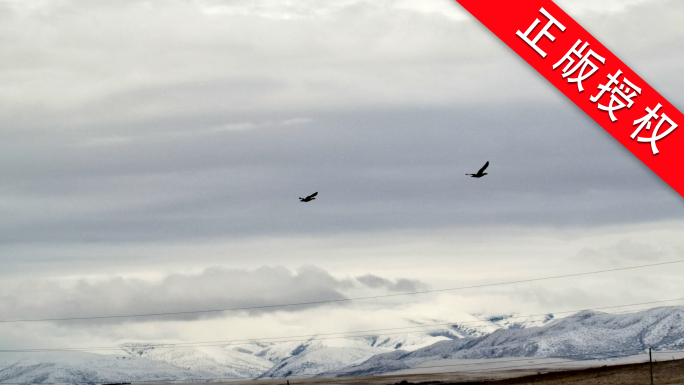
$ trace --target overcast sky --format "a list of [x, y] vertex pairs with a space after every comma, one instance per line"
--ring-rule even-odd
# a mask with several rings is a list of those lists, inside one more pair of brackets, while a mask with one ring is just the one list
[[[452, 0], [344, 0], [335, 2], [256, 0], [122, 0], [114, 2], [75, 0], [0, 0], [0, 284], [1, 319], [85, 316], [192, 310], [330, 299], [479, 284], [684, 259], [684, 200]], [[83, 323], [0, 324], [0, 345], [13, 347], [111, 344], [124, 340], [240, 338], [395, 327], [405, 318], [428, 317], [455, 320], [463, 313], [530, 314], [678, 298], [684, 267], [675, 265], [606, 275], [341, 306], [318, 306], [257, 312]], [[557, 0], [559, 5], [681, 111], [684, 106], [684, 3], [676, 0]], [[463, 175], [477, 171], [488, 160], [488, 176], [477, 180]], [[319, 199], [303, 205], [297, 198], [317, 191]]]

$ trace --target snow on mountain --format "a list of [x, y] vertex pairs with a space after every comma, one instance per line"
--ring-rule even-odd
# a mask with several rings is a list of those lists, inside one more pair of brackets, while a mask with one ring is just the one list
[[277, 342], [256, 341], [237, 345], [194, 347], [172, 346], [179, 341], [164, 341], [152, 342], [128, 341], [119, 345], [121, 352], [117, 355], [106, 355], [73, 352], [56, 354], [40, 353], [24, 353], [18, 356], [5, 354], [0, 355], [0, 379], [12, 382], [123, 382], [175, 380], [200, 381], [219, 378], [225, 379], [291, 376], [313, 376], [321, 372], [332, 371], [361, 362], [375, 355], [397, 350], [412, 351], [443, 341], [488, 334], [497, 329], [496, 325], [467, 314], [460, 314], [463, 324], [448, 324], [440, 319], [404, 320], [407, 329], [397, 329], [397, 333], [356, 336], [324, 336], [301, 341]]
[[543, 326], [555, 319], [555, 315], [551, 314], [536, 316], [521, 317], [514, 314], [510, 315], [483, 317], [488, 321], [501, 328], [506, 329], [519, 329]]
[[338, 369], [339, 368], [361, 362], [379, 353], [387, 352], [390, 349], [375, 348], [345, 347], [327, 347], [325, 348], [313, 350], [304, 354], [295, 355], [284, 360], [263, 374], [260, 378], [281, 378], [293, 376], [300, 377], [309, 377], [314, 376], [321, 372]]
[[211, 373], [203, 371], [192, 371], [165, 363], [136, 357], [126, 356], [105, 355], [79, 352], [61, 352], [57, 353], [10, 354], [5, 353], [0, 356], [0, 382], [8, 383], [105, 383], [146, 381], [155, 382], [166, 382], [170, 380], [179, 380], [190, 381], [211, 378]]
[[422, 349], [419, 349], [413, 352], [409, 352], [401, 350], [376, 355], [362, 362], [355, 363], [343, 368], [334, 369], [320, 372], [316, 376], [323, 377], [369, 375], [382, 374], [410, 368], [429, 359], [424, 357], [417, 353], [434, 346], [447, 346], [451, 349], [464, 345], [473, 340], [473, 338], [464, 338], [462, 339], [441, 341]]
[[246, 344], [199, 347], [171, 346], [167, 343], [130, 342], [121, 345], [119, 355], [104, 355], [80, 352], [0, 354], [0, 382], [80, 382], [205, 381], [209, 379], [264, 378], [364, 375], [383, 374], [407, 369], [427, 361], [450, 359], [484, 359], [514, 357], [550, 357], [580, 360], [632, 355], [651, 347], [657, 350], [684, 350], [684, 307], [669, 307], [628, 314], [609, 314], [585, 311], [563, 319], [554, 319], [552, 315], [520, 320], [513, 316], [488, 317], [470, 316], [458, 323], [445, 324], [439, 320], [410, 321], [410, 329], [397, 329], [396, 333], [356, 336], [322, 336], [301, 341], [266, 342], [254, 341]]
[[161, 344], [141, 343], [129, 343], [121, 345], [121, 352], [116, 355], [109, 355], [79, 352], [39, 353], [3, 353], [0, 357], [0, 382], [27, 383], [55, 382], [88, 383], [144, 382], [167, 382], [171, 381], [192, 382], [223, 378], [228, 380], [241, 378], [250, 379], [259, 375], [274, 365], [269, 361], [253, 355], [221, 347], [170, 347]]
[[484, 335], [489, 334], [503, 327], [490, 320], [492, 317], [487, 317], [480, 315], [474, 315], [462, 313], [454, 316], [459, 319], [456, 321], [448, 321], [437, 319], [408, 320], [409, 322], [417, 326], [424, 326], [427, 328], [442, 328], [447, 329], [451, 335], [457, 338], [478, 337]]
[[404, 333], [398, 334], [320, 339], [313, 339], [303, 342], [291, 342], [272, 345], [255, 355], [266, 358], [277, 364], [260, 376], [262, 378], [280, 378], [295, 375], [299, 377], [306, 377], [344, 367], [367, 359], [375, 355], [399, 349], [408, 350], [414, 350], [431, 345], [439, 341], [458, 338], [454, 335], [442, 334], [434, 336], [429, 333]]
[[650, 348], [662, 350], [684, 350], [684, 307], [678, 307], [653, 309], [633, 314], [608, 314], [599, 312], [585, 311], [566, 318], [549, 322], [539, 327], [500, 329], [490, 334], [480, 337], [438, 342], [427, 347], [410, 352], [394, 352], [377, 355], [366, 361], [335, 371], [324, 372], [320, 375], [338, 375], [342, 376], [383, 374], [409, 368], [425, 361], [445, 359], [484, 359], [508, 357], [553, 357], [583, 360], [632, 355]]
[[[575, 359], [587, 359], [606, 356], [610, 354], [627, 355], [652, 347], [662, 349], [684, 349], [684, 308], [679, 307], [653, 309], [633, 314], [608, 314], [599, 312], [585, 311], [563, 319], [557, 320], [541, 327], [501, 330], [475, 340], [459, 353], [459, 358], [480, 358], [520, 356], [537, 357], [554, 357], [571, 356]], [[629, 349], [633, 352], [623, 352]]]
[[[485, 335], [501, 328], [493, 323], [468, 314], [460, 314], [461, 323], [450, 323], [437, 319], [407, 320], [410, 328], [416, 328], [410, 331], [383, 334], [359, 336], [313, 338], [304, 342], [291, 342], [275, 343], [253, 354], [267, 359], [275, 364], [271, 369], [262, 374], [259, 378], [279, 378], [291, 376], [307, 377], [329, 372], [363, 361], [375, 355], [396, 350], [412, 351], [432, 345], [438, 342]], [[251, 346], [246, 349], [253, 352], [259, 349], [259, 346]]]
[[188, 370], [210, 373], [210, 377], [217, 378], [228, 378], [233, 377], [254, 378], [274, 365], [266, 359], [244, 352], [230, 348], [216, 346], [198, 347], [170, 347], [146, 343], [128, 343], [121, 345], [122, 350], [130, 355], [144, 358], [155, 361], [167, 363]]
[[402, 349], [400, 350], [411, 351], [416, 350], [443, 340], [449, 340], [459, 338], [458, 334], [447, 330], [448, 331], [433, 332], [416, 334], [412, 333], [385, 335], [381, 335], [369, 337], [364, 337], [364, 339], [370, 343], [370, 346], [378, 348], [383, 348], [391, 350]]

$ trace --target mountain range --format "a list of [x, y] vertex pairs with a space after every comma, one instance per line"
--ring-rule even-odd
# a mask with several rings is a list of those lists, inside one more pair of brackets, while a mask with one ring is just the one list
[[460, 359], [489, 359], [509, 357], [554, 357], [575, 360], [588, 360], [621, 357], [642, 353], [650, 347], [657, 350], [684, 350], [684, 307], [668, 307], [627, 314], [611, 314], [589, 311], [558, 319], [552, 315], [523, 319], [512, 316], [487, 317], [479, 315], [458, 323], [449, 323], [443, 320], [414, 320], [410, 322], [418, 331], [399, 329], [395, 332], [336, 337], [321, 336], [295, 341], [254, 341], [244, 344], [225, 344], [217, 346], [184, 346], [151, 342], [128, 342], [120, 345], [116, 354], [100, 354], [80, 352], [0, 353], [0, 382], [65, 382], [94, 383], [151, 381], [160, 382], [194, 382], [236, 379], [378, 375], [407, 369], [428, 361]]

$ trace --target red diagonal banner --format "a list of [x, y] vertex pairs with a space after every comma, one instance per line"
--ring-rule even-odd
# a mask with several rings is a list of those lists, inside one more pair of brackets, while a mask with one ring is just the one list
[[684, 197], [684, 116], [634, 72], [561, 9], [551, 0], [528, 0], [522, 1], [500, 0], [455, 0], [459, 3], [616, 139], [680, 194]]

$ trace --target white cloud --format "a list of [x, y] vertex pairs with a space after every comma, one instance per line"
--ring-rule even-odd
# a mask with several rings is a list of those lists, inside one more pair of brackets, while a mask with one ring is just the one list
[[251, 121], [232, 123], [228, 123], [218, 126], [210, 127], [204, 130], [187, 131], [188, 133], [195, 134], [207, 132], [239, 131], [243, 130], [260, 128], [283, 127], [293, 126], [307, 124], [311, 123], [314, 120], [310, 118], [303, 118], [292, 118], [280, 121], [275, 121], [255, 122]]
[[322, 18], [329, 18], [337, 14], [346, 12], [352, 9], [364, 9], [368, 12], [377, 13], [384, 13], [392, 9], [415, 11], [427, 14], [437, 14], [455, 20], [467, 20], [468, 14], [453, 0], [439, 0], [427, 2], [412, 0], [385, 0], [379, 1], [357, 0], [345, 0], [333, 2], [322, 2], [314, 0], [285, 1], [265, 0], [256, 0], [254, 1], [234, 1], [227, 4], [220, 2], [210, 2], [204, 7], [203, 11], [208, 14], [219, 15], [219, 14], [230, 15], [255, 16], [271, 19], [282, 20]]

